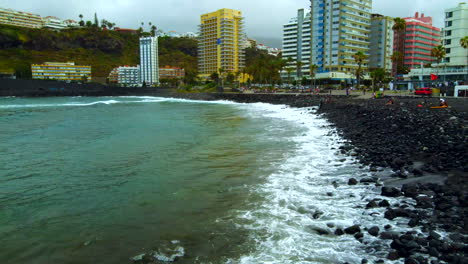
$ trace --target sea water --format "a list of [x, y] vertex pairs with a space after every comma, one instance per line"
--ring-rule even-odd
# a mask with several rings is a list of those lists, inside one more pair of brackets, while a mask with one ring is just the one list
[[[375, 187], [346, 185], [348, 178], [369, 175], [355, 160], [339, 154], [338, 148], [345, 142], [323, 117], [315, 114], [313, 109], [295, 109], [282, 105], [258, 104], [241, 104], [223, 101], [209, 102], [151, 97], [69, 97], [65, 98], [0, 98], [0, 263], [129, 263], [149, 252], [161, 262], [175, 260], [179, 263], [359, 263], [363, 257], [372, 260], [386, 255], [371, 248], [378, 241], [366, 237], [366, 246], [350, 236], [334, 236], [333, 230], [357, 224], [367, 227], [386, 224], [379, 208], [372, 214], [363, 209], [368, 200], [378, 196]], [[318, 235], [317, 229], [329, 231], [331, 235]]]

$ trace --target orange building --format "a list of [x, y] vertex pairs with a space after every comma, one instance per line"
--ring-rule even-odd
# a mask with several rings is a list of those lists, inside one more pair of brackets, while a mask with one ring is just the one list
[[185, 77], [185, 70], [182, 68], [176, 67], [166, 66], [163, 68], [159, 68], [159, 79], [181, 79]]

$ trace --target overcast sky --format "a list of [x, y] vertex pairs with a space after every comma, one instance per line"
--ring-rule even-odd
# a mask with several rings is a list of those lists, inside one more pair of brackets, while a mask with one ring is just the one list
[[[306, 8], [310, 5], [310, 1], [304, 0], [64, 0], [0, 0], [0, 7], [36, 13], [42, 16], [54, 16], [64, 19], [72, 19], [79, 20], [78, 15], [83, 14], [85, 20], [93, 20], [95, 11], [100, 19], [106, 19], [124, 28], [139, 28], [141, 21], [146, 24], [150, 21], [164, 31], [190, 32], [196, 32], [201, 14], [211, 12], [221, 8], [229, 8], [241, 10], [246, 20], [246, 31], [249, 37], [256, 38], [270, 42], [270, 39], [282, 39], [282, 26], [295, 16], [298, 8]], [[444, 10], [458, 5], [463, 0], [373, 0], [373, 12], [395, 17], [402, 17], [413, 16], [415, 12], [422, 12], [434, 18], [434, 26], [443, 27]], [[277, 46], [278, 42], [269, 45]]]

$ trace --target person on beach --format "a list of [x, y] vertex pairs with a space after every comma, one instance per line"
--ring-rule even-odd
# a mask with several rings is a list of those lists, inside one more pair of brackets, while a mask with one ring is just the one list
[[444, 107], [448, 107], [448, 103], [443, 99], [440, 99], [440, 103], [439, 106]]
[[394, 100], [391, 98], [387, 101], [386, 105], [393, 105], [394, 104]]

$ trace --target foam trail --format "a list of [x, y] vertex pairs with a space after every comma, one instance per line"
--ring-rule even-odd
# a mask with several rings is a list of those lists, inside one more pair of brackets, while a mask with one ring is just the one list
[[[336, 236], [332, 234], [336, 227], [345, 228], [355, 224], [361, 224], [361, 227], [382, 226], [391, 222], [380, 216], [372, 216], [364, 210], [367, 199], [378, 196], [370, 186], [361, 185], [351, 186], [346, 185], [348, 178], [369, 175], [367, 170], [360, 169], [355, 160], [341, 155], [336, 151], [344, 141], [329, 128], [329, 123], [320, 117], [309, 113], [304, 109], [295, 109], [284, 106], [261, 104], [252, 104], [250, 113], [254, 116], [260, 115], [276, 119], [280, 122], [292, 123], [298, 130], [288, 138], [283, 139], [295, 141], [297, 148], [290, 153], [286, 154], [283, 162], [275, 165], [278, 170], [267, 177], [266, 182], [260, 186], [253, 187], [252, 192], [263, 196], [264, 200], [254, 205], [254, 210], [237, 212], [236, 226], [249, 230], [255, 248], [254, 252], [227, 263], [301, 263], [306, 264], [350, 263], [360, 263], [363, 258], [374, 261], [381, 257], [385, 258], [384, 252], [373, 252], [365, 247], [352, 236]], [[371, 244], [377, 242], [375, 238], [366, 236], [367, 242]], [[319, 235], [317, 230], [330, 231], [330, 235]], [[405, 230], [407, 224], [403, 222], [398, 230]], [[377, 209], [373, 211], [383, 215], [384, 209]], [[335, 180], [341, 185], [336, 188], [332, 184]]]

